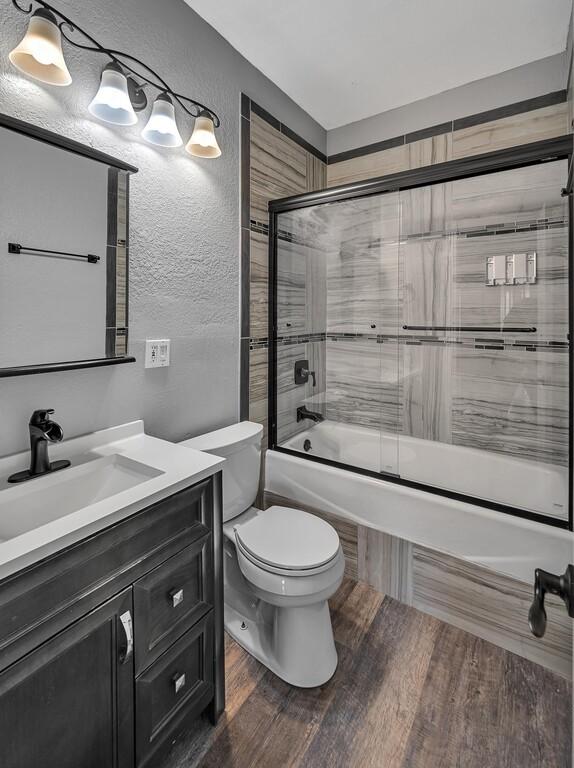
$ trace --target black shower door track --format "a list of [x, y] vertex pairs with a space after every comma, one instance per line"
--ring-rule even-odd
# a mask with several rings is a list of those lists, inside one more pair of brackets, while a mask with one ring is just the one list
[[[569, 485], [568, 520], [560, 520], [526, 510], [404, 479], [397, 475], [367, 470], [319, 457], [306, 455], [277, 445], [277, 357], [276, 353], [277, 331], [277, 216], [282, 213], [312, 206], [399, 191], [499, 172], [556, 160], [567, 159], [572, 165], [573, 135], [545, 140], [389, 175], [370, 180], [269, 201], [269, 310], [268, 345], [268, 448], [279, 452], [423, 491], [563, 529], [573, 530], [573, 493], [574, 469], [573, 465], [574, 433], [573, 415], [574, 411], [574, 363], [571, 345], [569, 351], [569, 458], [568, 471]], [[574, 328], [574, 280], [573, 273], [574, 235], [573, 228], [574, 210], [572, 189], [569, 193], [569, 291], [569, 342]]]

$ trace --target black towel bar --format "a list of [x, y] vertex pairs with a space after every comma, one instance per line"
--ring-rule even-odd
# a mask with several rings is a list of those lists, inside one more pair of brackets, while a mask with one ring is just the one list
[[8, 252], [12, 254], [19, 254], [23, 251], [26, 252], [39, 253], [49, 255], [63, 256], [84, 259], [91, 263], [96, 263], [100, 261], [100, 257], [92, 254], [86, 254], [88, 255], [74, 253], [37, 248], [28, 247], [17, 243], [8, 243]]

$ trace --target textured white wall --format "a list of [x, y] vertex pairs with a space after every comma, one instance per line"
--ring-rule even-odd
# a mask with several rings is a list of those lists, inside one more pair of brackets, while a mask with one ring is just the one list
[[[100, 369], [0, 379], [0, 455], [27, 447], [27, 421], [33, 408], [54, 407], [67, 437], [142, 417], [149, 433], [173, 440], [232, 422], [238, 418], [239, 214], [239, 98], [242, 90], [324, 152], [326, 143], [325, 132], [180, 0], [96, 0], [80, 3], [69, 0], [54, 0], [54, 4], [92, 32], [105, 46], [120, 48], [147, 61], [178, 91], [190, 94], [219, 111], [223, 127], [218, 136], [224, 156], [215, 162], [190, 158], [183, 150], [158, 151], [138, 136], [143, 124], [127, 129], [102, 124], [91, 117], [86, 108], [97, 88], [104, 57], [80, 52], [66, 46], [66, 58], [74, 81], [69, 88], [53, 88], [22, 77], [9, 63], [8, 54], [21, 38], [28, 22], [25, 16], [15, 11], [10, 0], [0, 0], [0, 111], [61, 133], [132, 163], [141, 169], [131, 180], [130, 323], [130, 349], [138, 363]], [[166, 369], [144, 370], [144, 338], [172, 339], [172, 365]], [[178, 120], [185, 141], [190, 134], [192, 120]]]

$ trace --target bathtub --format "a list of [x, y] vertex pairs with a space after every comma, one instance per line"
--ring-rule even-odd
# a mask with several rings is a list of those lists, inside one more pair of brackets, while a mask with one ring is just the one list
[[[388, 433], [349, 424], [324, 421], [283, 443], [283, 447], [376, 472], [382, 471], [400, 475], [404, 479], [426, 484], [566, 520], [568, 509], [568, 468], [503, 456], [497, 453]], [[310, 441], [310, 448], [305, 452], [305, 441]]]
[[[265, 490], [406, 540], [477, 564], [528, 583], [532, 582], [535, 567], [561, 573], [573, 558], [572, 533], [554, 527], [397, 484], [381, 478], [373, 478], [348, 470], [332, 467], [271, 449], [266, 456]], [[287, 441], [283, 447], [303, 452], [305, 441], [311, 441], [309, 452], [343, 463], [357, 463], [376, 472], [380, 456], [384, 467], [396, 467], [400, 455], [402, 477], [479, 495], [487, 488], [495, 488], [497, 501], [527, 508], [549, 509], [556, 515], [555, 503], [562, 503], [567, 510], [567, 472], [550, 467], [475, 450], [401, 437], [399, 448], [396, 439], [365, 428], [325, 421]], [[545, 497], [552, 485], [552, 496]]]

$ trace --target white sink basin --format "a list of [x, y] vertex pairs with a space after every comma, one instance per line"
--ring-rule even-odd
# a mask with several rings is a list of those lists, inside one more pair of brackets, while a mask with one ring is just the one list
[[113, 454], [62, 470], [52, 474], [30, 480], [5, 490], [0, 495], [0, 542], [8, 540], [108, 498], [163, 474], [160, 470], [118, 454]]

